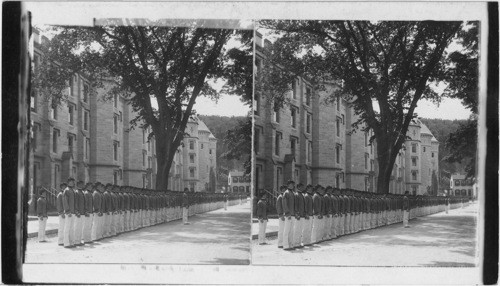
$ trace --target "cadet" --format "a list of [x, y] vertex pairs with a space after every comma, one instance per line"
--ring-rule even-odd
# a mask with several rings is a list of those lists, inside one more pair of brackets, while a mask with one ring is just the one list
[[313, 186], [311, 185], [307, 185], [306, 188], [306, 192], [304, 196], [304, 219], [305, 217], [303, 231], [302, 235], [303, 239], [303, 245], [308, 246], [312, 245], [311, 244], [311, 239], [313, 224], [313, 198], [312, 200], [313, 194]]
[[98, 190], [98, 186], [101, 184], [98, 182], [96, 182], [93, 187], [92, 197], [93, 205], [93, 217], [94, 217], [92, 226], [91, 235], [91, 240], [94, 241], [99, 240], [101, 237], [102, 221], [102, 210], [101, 212], [102, 197], [101, 193]]
[[338, 202], [336, 197], [334, 193], [334, 189], [330, 187], [329, 192], [329, 193], [331, 204], [331, 208], [330, 206], [331, 212], [331, 226], [330, 230], [331, 236], [332, 239], [337, 237], [338, 216]]
[[182, 195], [182, 205], [183, 211], [182, 210], [183, 223], [186, 224], [184, 225], [189, 224], [188, 219], [188, 212], [189, 204], [188, 195], [187, 193], [189, 189], [188, 188], [184, 188], [184, 192]]
[[84, 244], [85, 243], [90, 243], [92, 242], [91, 237], [91, 232], [93, 217], [93, 200], [91, 191], [92, 189], [92, 185], [90, 182], [86, 184], [83, 194], [84, 196], [84, 218], [82, 236]]
[[286, 186], [282, 185], [279, 190], [279, 194], [276, 201], [276, 207], [275, 205], [277, 212], [279, 225], [278, 232], [278, 248], [283, 248], [283, 235], [285, 222], [285, 218], [282, 203], [284, 191], [286, 190]]
[[409, 200], [407, 196], [410, 193], [407, 191], [405, 191], [405, 194], [403, 198], [403, 224], [405, 228], [408, 228], [409, 226], [408, 224], [410, 207]]
[[111, 199], [110, 188], [111, 184], [107, 184], [105, 187], [101, 185], [104, 190], [103, 195], [103, 201], [104, 205], [103, 207], [104, 217], [103, 234], [103, 238], [109, 237], [111, 234], [111, 218], [112, 214], [111, 210], [112, 208], [111, 203], [112, 205]]
[[287, 189], [284, 193], [282, 203], [283, 201], [283, 209], [285, 217], [285, 221], [283, 239], [283, 244], [284, 250], [292, 250], [294, 241], [293, 237], [293, 233], [295, 218], [295, 197], [293, 191], [295, 186], [295, 182], [290, 179], [287, 183]]
[[46, 228], [47, 218], [48, 220], [47, 209], [47, 204], [45, 196], [46, 196], [45, 192], [47, 192], [43, 189], [41, 189], [40, 192], [40, 196], [37, 201], [37, 213], [39, 226], [38, 231], [38, 242], [45, 242], [47, 241], [45, 232]]
[[339, 207], [339, 221], [338, 232], [339, 236], [343, 236], [345, 233], [345, 229], [346, 211], [345, 202], [343, 192], [341, 189], [337, 188], [338, 199]]
[[74, 201], [75, 203], [75, 217], [76, 215], [74, 226], [74, 235], [75, 243], [78, 247], [79, 246], [83, 245], [81, 240], [82, 240], [83, 223], [85, 212], [85, 204], [83, 190], [84, 185], [83, 181], [78, 181], [77, 184], [77, 188], [75, 191]]
[[320, 235], [321, 235], [320, 231], [322, 215], [322, 203], [321, 199], [320, 192], [321, 185], [316, 185], [314, 188], [314, 194], [312, 198], [313, 202], [313, 225], [312, 229], [311, 242], [314, 244], [318, 242], [320, 242]]
[[257, 204], [257, 215], [259, 222], [259, 232], [258, 237], [259, 245], [267, 244], [266, 241], [265, 236], [266, 238], [266, 232], [265, 232], [268, 219], [267, 216], [267, 195], [265, 192], [261, 197]]
[[303, 248], [302, 239], [302, 234], [305, 215], [305, 205], [303, 194], [302, 194], [305, 188], [303, 184], [299, 183], [294, 194], [294, 202], [295, 216], [296, 220], [294, 225], [294, 229], [293, 236], [294, 240], [293, 247], [298, 248]]
[[75, 194], [73, 189], [76, 181], [72, 178], [68, 178], [68, 185], [64, 191], [63, 196], [64, 199], [63, 202], [65, 218], [64, 235], [64, 247], [67, 248], [74, 247], [75, 242], [74, 241], [74, 222], [75, 216], [74, 218], [75, 212]]
[[67, 185], [66, 183], [61, 183], [60, 186], [58, 194], [56, 198], [56, 206], [58, 213], [59, 222], [58, 233], [58, 245], [63, 246], [64, 244], [65, 222], [65, 218], [63, 200], [64, 200], [63, 191], [66, 189]]

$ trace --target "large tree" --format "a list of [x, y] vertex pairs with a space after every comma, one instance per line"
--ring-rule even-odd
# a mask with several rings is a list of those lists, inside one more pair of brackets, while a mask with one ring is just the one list
[[[132, 126], [139, 125], [144, 128], [151, 126], [152, 131], [148, 138], [154, 137], [156, 141], [157, 167], [156, 190], [167, 190], [169, 171], [177, 148], [181, 145], [187, 122], [195, 112], [193, 108], [198, 96], [202, 95], [217, 99], [220, 91], [215, 90], [210, 83], [217, 80], [226, 81], [223, 91], [248, 97], [248, 83], [244, 74], [251, 71], [251, 67], [242, 67], [238, 60], [242, 54], [251, 53], [252, 30], [236, 30], [241, 26], [239, 21], [182, 20], [164, 21], [134, 21], [110, 20], [102, 25], [91, 27], [57, 27], [53, 28], [55, 34], [48, 44], [43, 46], [44, 60], [34, 75], [34, 86], [43, 94], [49, 95], [54, 105], [64, 100], [67, 83], [74, 73], [84, 74], [91, 83], [91, 92], [95, 94], [99, 88], [104, 88], [103, 98], [112, 98], [116, 93], [124, 96], [137, 114], [131, 121]], [[227, 49], [226, 45], [230, 39], [239, 40], [241, 45], [237, 48]], [[112, 88], [105, 88], [105, 81], [113, 81]]]
[[[458, 22], [409, 21], [405, 22], [333, 21], [275, 21], [267, 20], [260, 22], [261, 27], [271, 30], [277, 39], [266, 53], [268, 62], [279, 67], [264, 76], [259, 76], [258, 92], [264, 96], [274, 96], [274, 103], [286, 102], [283, 98], [285, 84], [277, 84], [285, 80], [292, 83], [292, 78], [299, 75], [309, 79], [313, 83], [320, 87], [326, 82], [335, 82], [338, 87], [331, 92], [330, 101], [340, 96], [347, 100], [358, 116], [358, 120], [353, 123], [353, 128], [361, 127], [363, 131], [374, 130], [370, 142], [376, 139], [379, 171], [377, 183], [378, 192], [387, 193], [394, 163], [407, 138], [408, 125], [416, 118], [415, 109], [421, 99], [439, 101], [442, 95], [438, 93], [434, 87], [441, 81], [452, 81], [457, 78], [446, 72], [450, 69], [447, 50], [465, 24]], [[274, 92], [266, 93], [274, 87]], [[278, 70], [287, 71], [280, 74]], [[271, 75], [279, 74], [278, 78]], [[264, 66], [262, 73], [266, 73]]]

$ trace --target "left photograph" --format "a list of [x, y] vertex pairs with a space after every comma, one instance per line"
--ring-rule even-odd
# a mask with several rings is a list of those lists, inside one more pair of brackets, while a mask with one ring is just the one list
[[251, 209], [250, 193], [252, 76], [253, 58], [253, 21], [226, 20], [92, 19], [94, 25], [50, 25], [38, 21], [35, 8], [32, 12], [32, 33], [30, 39], [31, 81], [30, 116], [29, 193], [26, 208], [27, 241], [24, 257], [25, 263], [108, 263], [209, 264], [245, 265], [250, 263]]

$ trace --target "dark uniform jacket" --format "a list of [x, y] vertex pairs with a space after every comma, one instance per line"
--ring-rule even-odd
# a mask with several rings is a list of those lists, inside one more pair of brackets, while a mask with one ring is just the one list
[[317, 193], [316, 192], [313, 196], [313, 214], [316, 215], [321, 216], [322, 214], [322, 201], [321, 196]]
[[93, 206], [93, 212], [96, 213], [102, 212], [101, 208], [102, 200], [102, 196], [100, 192], [96, 189], [95, 189], [92, 194]]
[[189, 207], [188, 195], [185, 193], [183, 193], [182, 198], [182, 207]]
[[65, 214], [64, 213], [64, 207], [63, 202], [64, 198], [63, 192], [59, 192], [56, 199], [56, 207], [59, 215]]
[[313, 201], [312, 196], [308, 193], [306, 193], [304, 197], [305, 207], [305, 214], [307, 218], [313, 216]]
[[305, 216], [305, 203], [304, 198], [302, 193], [298, 192], [295, 195], [295, 215], [300, 218]]
[[85, 201], [83, 192], [79, 189], [78, 188], [75, 192], [75, 206], [76, 214], [79, 215], [84, 215], [85, 213]]
[[87, 190], [84, 191], [85, 209], [85, 215], [87, 216], [93, 212], [93, 203], [92, 194]]
[[285, 216], [294, 216], [295, 214], [295, 196], [293, 192], [291, 190], [287, 189], [284, 193], [283, 195], [283, 199], [282, 201], [283, 209]]
[[276, 207], [277, 213], [279, 217], [282, 217], [284, 214], [282, 203], [283, 196], [280, 194], [277, 199], [276, 202]]
[[261, 200], [259, 200], [257, 204], [257, 216], [259, 220], [268, 220], [267, 215], [267, 205], [265, 201]]
[[324, 216], [328, 216], [330, 213], [330, 199], [328, 195], [326, 194], [322, 196], [322, 215]]
[[37, 201], [37, 216], [40, 217], [47, 217], [47, 206], [46, 199], [43, 197], [39, 197]]
[[75, 212], [75, 194], [73, 190], [71, 188], [67, 187], [64, 191], [64, 198], [63, 202], [64, 210], [65, 214], [74, 214]]

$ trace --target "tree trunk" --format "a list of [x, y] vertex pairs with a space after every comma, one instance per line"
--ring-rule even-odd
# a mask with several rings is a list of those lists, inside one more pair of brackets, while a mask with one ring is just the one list
[[176, 147], [168, 138], [172, 138], [175, 136], [168, 136], [167, 132], [159, 130], [155, 134], [156, 145], [155, 143], [156, 150], [157, 169], [156, 182], [156, 190], [162, 191], [166, 191], [168, 188], [169, 178], [169, 174], [175, 153], [176, 153], [179, 143]]
[[399, 152], [401, 148], [401, 144], [397, 144], [393, 149], [394, 144], [391, 139], [386, 136], [378, 136], [375, 134], [377, 141], [377, 150], [379, 171], [378, 175], [377, 186], [377, 193], [388, 194], [390, 189], [390, 185], [391, 177], [395, 161]]

